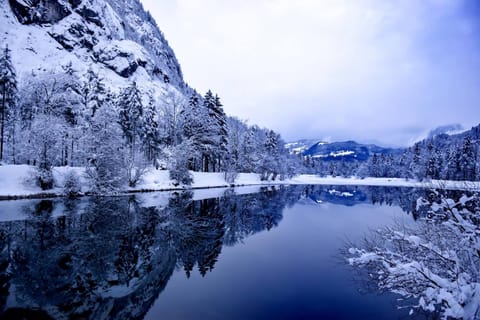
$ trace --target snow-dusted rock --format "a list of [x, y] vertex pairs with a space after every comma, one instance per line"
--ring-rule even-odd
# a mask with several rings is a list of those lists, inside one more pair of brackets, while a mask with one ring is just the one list
[[7, 45], [12, 51], [13, 62], [21, 80], [34, 74], [45, 72], [62, 72], [62, 68], [71, 62], [78, 75], [82, 76], [89, 69], [93, 69], [104, 81], [107, 87], [116, 92], [134, 80], [143, 93], [151, 93], [157, 97], [166, 89], [178, 91], [188, 96], [192, 91], [184, 82], [180, 66], [172, 49], [150, 14], [145, 11], [139, 0], [116, 1], [115, 0], [9, 0], [0, 2], [0, 30], [6, 30], [0, 34], [0, 42]]

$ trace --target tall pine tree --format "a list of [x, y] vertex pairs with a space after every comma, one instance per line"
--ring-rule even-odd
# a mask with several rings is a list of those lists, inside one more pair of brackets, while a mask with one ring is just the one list
[[159, 127], [155, 101], [152, 96], [149, 96], [149, 101], [144, 111], [143, 128], [143, 136], [142, 138], [146, 155], [149, 161], [153, 161], [155, 158], [155, 152], [157, 148], [158, 138], [158, 127]]
[[133, 163], [135, 159], [136, 144], [141, 133], [143, 121], [143, 108], [141, 94], [136, 82], [132, 82], [130, 86], [122, 90], [118, 98], [118, 106], [120, 110], [119, 118], [119, 122], [130, 149], [130, 156]]
[[212, 137], [211, 141], [215, 143], [212, 146], [212, 151], [207, 160], [212, 164], [212, 171], [218, 171], [222, 169], [222, 160], [226, 157], [228, 149], [228, 132], [226, 116], [219, 98], [217, 94], [214, 96], [210, 89], [208, 90], [204, 98], [204, 107], [208, 110], [210, 128], [209, 129], [209, 133]]
[[1, 98], [0, 103], [0, 163], [3, 159], [6, 128], [10, 113], [14, 112], [16, 100], [17, 87], [16, 74], [12, 62], [11, 55], [11, 51], [6, 45], [0, 58], [0, 92]]

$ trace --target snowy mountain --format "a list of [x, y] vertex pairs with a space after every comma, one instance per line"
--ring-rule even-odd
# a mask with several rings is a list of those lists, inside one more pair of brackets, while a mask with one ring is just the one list
[[138, 0], [117, 1], [111, 0], [10, 0], [0, 2], [0, 28], [3, 32], [0, 37], [0, 42], [9, 46], [13, 53], [13, 62], [21, 80], [33, 73], [61, 71], [62, 67], [71, 63], [78, 74], [83, 75], [90, 68], [101, 76], [111, 90], [116, 91], [135, 80], [142, 91], [158, 96], [164, 88], [174, 88], [183, 93], [190, 91], [183, 79], [181, 69], [173, 51], [150, 14], [145, 11]]
[[286, 145], [290, 152], [296, 154], [301, 153], [304, 155], [328, 161], [342, 160], [351, 161], [357, 160], [360, 161], [365, 161], [372, 155], [376, 153], [379, 154], [396, 154], [400, 152], [400, 149], [386, 148], [371, 144], [361, 144], [354, 141], [334, 142], [330, 143], [316, 140], [308, 140], [304, 139], [296, 142], [291, 142]]

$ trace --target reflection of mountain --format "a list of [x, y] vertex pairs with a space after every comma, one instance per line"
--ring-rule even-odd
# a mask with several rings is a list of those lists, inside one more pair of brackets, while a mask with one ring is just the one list
[[410, 213], [415, 209], [417, 199], [425, 193], [425, 189], [417, 189], [401, 187], [382, 187], [360, 186], [333, 186], [318, 185], [314, 186], [304, 186], [304, 197], [310, 199], [312, 203], [320, 204], [323, 203], [330, 203], [339, 205], [352, 206], [364, 203], [397, 206], [401, 207], [405, 212]]
[[321, 203], [325, 202], [343, 205], [350, 206], [365, 202], [367, 198], [366, 194], [362, 190], [357, 187], [339, 186], [332, 186], [330, 187], [324, 187], [320, 189], [313, 190], [309, 196], [310, 199], [317, 203]]

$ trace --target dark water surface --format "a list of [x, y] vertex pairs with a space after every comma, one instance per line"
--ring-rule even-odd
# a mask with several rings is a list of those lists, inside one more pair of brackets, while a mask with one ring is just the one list
[[414, 225], [416, 201], [425, 191], [406, 188], [309, 186], [261, 188], [256, 191], [242, 189], [196, 193], [156, 193], [110, 198], [98, 198], [10, 201], [0, 203], [0, 318], [27, 319], [395, 319], [408, 318], [408, 309], [396, 309], [396, 295], [374, 293], [355, 279], [355, 274], [339, 253], [347, 240], [358, 241], [369, 229], [391, 224], [394, 219]]

